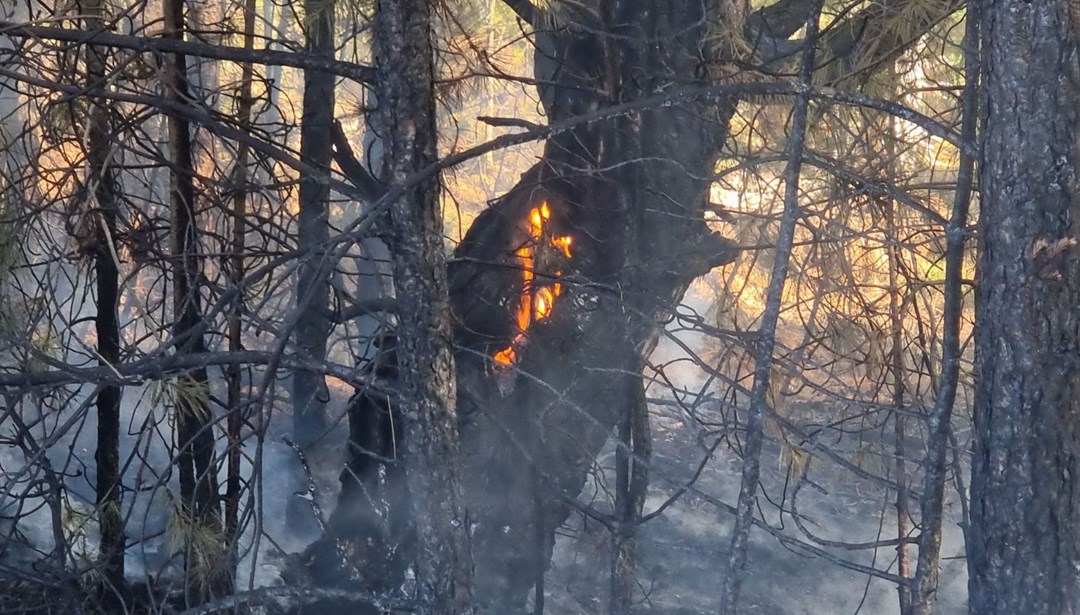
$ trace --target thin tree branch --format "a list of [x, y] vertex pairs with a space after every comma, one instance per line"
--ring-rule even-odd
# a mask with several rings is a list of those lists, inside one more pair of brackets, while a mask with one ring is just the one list
[[208, 615], [225, 612], [244, 605], [252, 605], [269, 604], [273, 601], [285, 600], [294, 605], [298, 606], [324, 600], [345, 601], [370, 604], [375, 606], [381, 612], [411, 612], [415, 610], [411, 603], [392, 600], [368, 593], [349, 590], [326, 588], [304, 588], [292, 586], [281, 586], [277, 587], [265, 587], [245, 592], [238, 593], [223, 599], [206, 603], [195, 608], [183, 611], [178, 615]]
[[302, 369], [318, 370], [347, 382], [365, 386], [376, 386], [375, 390], [389, 392], [389, 388], [355, 368], [324, 361], [304, 359], [289, 355], [276, 358], [277, 353], [261, 351], [241, 351], [237, 352], [208, 352], [165, 355], [112, 365], [89, 368], [78, 367], [44, 358], [54, 369], [45, 371], [20, 371], [0, 373], [0, 388], [17, 388], [53, 387], [77, 384], [137, 385], [148, 380], [163, 380], [176, 373], [199, 367], [238, 365], [276, 365], [285, 369]]
[[358, 301], [347, 307], [332, 314], [333, 320], [339, 324], [363, 316], [381, 313], [397, 313], [399, 306], [395, 299], [388, 297], [380, 297], [371, 299]]
[[120, 35], [101, 30], [91, 31], [45, 26], [36, 26], [23, 23], [0, 21], [0, 37], [43, 41], [48, 40], [72, 43], [77, 45], [88, 44], [143, 52], [166, 53], [182, 53], [188, 56], [264, 65], [275, 65], [326, 72], [367, 84], [374, 83], [376, 76], [374, 67], [305, 53], [266, 49], [247, 50], [243, 48], [166, 38]]
[[543, 126], [520, 118], [513, 118], [486, 116], [478, 116], [476, 120], [494, 127], [510, 127], [523, 128], [529, 130], [535, 130]]
[[[749, 534], [753, 521], [760, 471], [760, 459], [764, 435], [764, 420], [768, 404], [766, 399], [770, 386], [770, 378], [773, 370], [776, 335], [794, 240], [795, 228], [801, 216], [798, 195], [801, 166], [807, 128], [810, 97], [806, 90], [796, 96], [792, 119], [787, 162], [784, 178], [784, 200], [774, 259], [754, 351], [754, 377], [746, 423], [747, 432], [743, 453], [743, 468], [726, 574], [723, 580], [720, 599], [720, 615], [736, 614], [743, 571], [746, 566]], [[823, 0], [814, 0], [814, 7], [806, 19], [807, 37], [801, 60], [800, 83], [808, 89], [812, 83], [818, 20]]]
[[348, 178], [361, 193], [367, 194], [369, 200], [374, 201], [381, 197], [386, 191], [386, 187], [374, 177], [362, 163], [356, 157], [340, 121], [334, 121], [332, 133], [333, 156], [344, 176]]

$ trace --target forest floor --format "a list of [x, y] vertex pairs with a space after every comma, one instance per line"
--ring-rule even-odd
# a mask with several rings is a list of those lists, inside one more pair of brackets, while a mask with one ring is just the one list
[[[721, 444], [690, 490], [641, 528], [639, 554], [640, 601], [635, 612], [671, 615], [694, 615], [717, 612], [720, 588], [727, 560], [732, 515], [714, 504], [736, 502], [742, 463], [734, 451]], [[786, 546], [760, 528], [750, 534], [749, 562], [742, 591], [742, 613], [753, 615], [890, 615], [898, 613], [896, 590], [891, 584]], [[861, 543], [895, 537], [895, 508], [882, 489], [814, 456], [809, 475], [813, 482], [799, 491], [798, 508], [809, 529], [822, 539]], [[575, 515], [562, 528], [546, 583], [546, 612], [550, 615], [588, 615], [606, 613], [609, 561], [607, 532]], [[299, 553], [314, 536], [298, 535], [285, 527], [284, 512], [288, 500], [296, 497], [286, 478], [296, 470], [295, 453], [281, 440], [289, 423], [284, 415], [275, 421], [266, 439], [263, 460], [263, 489], [259, 504], [265, 520], [263, 530], [271, 540], [261, 540], [256, 570], [251, 570], [251, 552], [241, 564], [239, 585], [275, 585], [290, 553]], [[687, 481], [707, 453], [700, 429], [661, 407], [653, 413], [653, 455], [646, 513], [656, 509]], [[158, 536], [141, 543], [128, 557], [131, 578], [148, 573], [160, 579], [176, 562], [167, 556], [168, 505], [160, 494], [136, 497], [131, 523], [145, 525], [142, 534]], [[762, 462], [760, 513], [788, 536], [807, 540], [793, 524], [790, 515], [777, 516], [776, 503], [789, 510], [792, 488], [785, 453], [776, 439], [767, 440]], [[945, 615], [966, 613], [967, 580], [956, 503], [947, 504], [938, 613]], [[344, 391], [333, 391], [330, 407], [336, 423], [319, 453], [308, 460], [315, 471], [323, 514], [333, 511], [347, 427], [342, 417], [347, 397]], [[834, 557], [895, 572], [895, 547], [871, 551], [825, 550]], [[40, 509], [18, 527], [31, 543], [48, 544], [48, 512]], [[838, 452], [851, 459], [865, 440], [850, 438], [829, 444]], [[95, 431], [91, 421], [74, 444], [77, 451], [93, 451], [90, 438]], [[609, 478], [613, 455], [609, 446], [597, 460]], [[147, 461], [152, 464], [168, 462], [164, 444]], [[11, 551], [5, 557], [10, 564], [34, 553]], [[97, 529], [87, 525], [79, 533], [89, 536]], [[18, 460], [5, 453], [6, 464], [14, 467]], [[91, 497], [89, 475], [83, 499]], [[129, 525], [129, 536], [140, 530]]]
[[[698, 615], [718, 612], [719, 590], [727, 562], [732, 516], [712, 502], [735, 503], [740, 482], [741, 461], [735, 452], [721, 444], [690, 490], [641, 528], [639, 548], [639, 601], [635, 614]], [[750, 534], [749, 560], [741, 593], [741, 614], [754, 615], [893, 615], [899, 613], [896, 588], [891, 584], [786, 545], [757, 527]], [[797, 505], [808, 529], [824, 540], [860, 543], [895, 538], [895, 503], [885, 500], [884, 490], [814, 456], [808, 476], [814, 483], [799, 490]], [[610, 562], [606, 529], [575, 514], [560, 530], [552, 565], [545, 580], [547, 615], [600, 615], [606, 612]], [[655, 510], [688, 481], [707, 452], [698, 428], [667, 411], [652, 412], [653, 454], [646, 513]], [[947, 501], [937, 614], [966, 615], [967, 579], [957, 505]], [[788, 477], [787, 458], [776, 439], [767, 438], [762, 460], [760, 511], [776, 528], [782, 525], [774, 504], [781, 503], [789, 511], [792, 482]], [[345, 424], [330, 434], [322, 456], [312, 460], [317, 470], [324, 512], [333, 510]], [[895, 573], [896, 547], [884, 547], [875, 552], [824, 548], [833, 557]], [[855, 449], [866, 444], [867, 435], [830, 444], [832, 450], [856, 459]], [[270, 524], [268, 531], [282, 532], [279, 544], [290, 550], [302, 550], [305, 540]], [[604, 482], [613, 476], [613, 448], [608, 446], [598, 460]], [[272, 584], [277, 558], [265, 559], [261, 582]], [[784, 534], [808, 542], [786, 514], [782, 519]], [[268, 492], [267, 509], [283, 506], [286, 492]], [[589, 485], [579, 499], [601, 506], [592, 496], [597, 485]], [[284, 458], [292, 454], [268, 437], [268, 445]], [[343, 399], [334, 406], [341, 413]]]
[[[741, 463], [736, 454], [721, 445], [694, 485], [696, 491], [687, 493], [641, 528], [639, 547], [640, 614], [695, 615], [718, 612], [720, 589], [728, 557], [732, 515], [709, 502], [717, 500], [731, 504], [736, 501], [740, 482]], [[787, 546], [757, 527], [751, 531], [748, 562], [741, 593], [741, 612], [750, 615], [888, 615], [899, 614], [896, 586]], [[817, 537], [835, 541], [864, 542], [895, 538], [895, 503], [885, 501], [882, 489], [871, 489], [839, 471], [811, 471], [816, 488], [804, 487], [798, 495], [798, 510]], [[547, 580], [549, 613], [560, 615], [605, 613], [609, 555], [604, 528], [587, 526], [580, 518], [572, 519], [556, 548], [555, 562]], [[654, 417], [652, 480], [644, 512], [653, 511], [675, 492], [678, 484], [687, 481], [706, 451], [698, 444], [695, 432], [682, 421]], [[945, 615], [966, 613], [967, 580], [962, 537], [952, 502], [946, 512], [941, 579], [936, 612]], [[762, 460], [761, 486], [769, 497], [760, 499], [759, 511], [776, 527], [781, 523], [772, 503], [780, 503], [786, 482], [789, 498], [792, 487], [779, 444], [767, 441]], [[855, 563], [896, 572], [896, 547], [885, 547], [875, 552], [824, 549], [832, 555]], [[785, 514], [783, 522], [784, 534], [807, 541]]]

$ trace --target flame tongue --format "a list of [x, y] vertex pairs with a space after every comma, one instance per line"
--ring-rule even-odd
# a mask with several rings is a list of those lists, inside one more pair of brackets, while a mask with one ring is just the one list
[[[550, 209], [546, 201], [531, 210], [528, 218], [529, 226], [529, 240], [514, 253], [522, 269], [522, 284], [516, 316], [517, 332], [509, 346], [495, 353], [493, 358], [497, 365], [507, 367], [514, 364], [518, 360], [517, 351], [525, 341], [526, 333], [532, 323], [548, 318], [557, 297], [561, 295], [564, 286], [559, 282], [540, 284], [536, 282], [535, 269], [536, 254], [543, 242], [545, 225], [550, 218]], [[551, 236], [550, 241], [551, 247], [557, 250], [567, 258], [571, 257], [572, 236]], [[556, 280], [562, 273], [558, 270], [555, 274]]]

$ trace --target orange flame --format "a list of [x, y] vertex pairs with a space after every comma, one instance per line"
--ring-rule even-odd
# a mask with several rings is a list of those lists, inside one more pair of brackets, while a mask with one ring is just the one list
[[[546, 201], [531, 210], [528, 218], [529, 226], [529, 240], [514, 252], [521, 265], [523, 282], [516, 317], [518, 331], [509, 346], [495, 353], [493, 358], [498, 365], [505, 367], [514, 364], [517, 360], [517, 350], [525, 339], [526, 332], [532, 323], [548, 318], [554, 305], [556, 298], [562, 294], [563, 285], [557, 281], [549, 285], [538, 285], [535, 281], [535, 264], [536, 252], [543, 240], [545, 223], [550, 219], [551, 211]], [[549, 244], [567, 258], [571, 257], [572, 236], [552, 236]], [[562, 271], [555, 271], [556, 278], [562, 275]]]

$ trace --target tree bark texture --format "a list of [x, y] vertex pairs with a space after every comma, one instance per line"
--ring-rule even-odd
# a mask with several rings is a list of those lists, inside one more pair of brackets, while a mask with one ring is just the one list
[[[460, 463], [455, 370], [440, 196], [440, 182], [435, 177], [413, 186], [390, 207], [390, 224], [393, 277], [400, 309], [395, 348], [397, 359], [406, 482], [411, 498], [416, 538], [415, 561], [419, 613], [450, 615], [472, 613], [472, 565]], [[374, 23], [379, 76], [379, 111], [386, 130], [386, 176], [394, 185], [402, 185], [418, 171], [434, 163], [438, 157], [430, 3], [425, 0], [381, 0], [377, 8]]]
[[[962, 283], [968, 213], [974, 178], [974, 161], [971, 155], [962, 154], [950, 219], [946, 227], [946, 240], [941, 370], [935, 402], [929, 417], [929, 434], [921, 503], [920, 529], [917, 568], [910, 591], [911, 615], [933, 615], [938, 584], [947, 462], [952, 440], [952, 414], [960, 375], [961, 347], [961, 330], [963, 314], [963, 288]], [[965, 84], [962, 96], [962, 136], [967, 143], [975, 141], [978, 121], [979, 49], [980, 8], [976, 0], [968, 1], [965, 29]]]
[[[329, 291], [329, 276], [318, 273], [323, 264], [329, 231], [329, 170], [332, 158], [331, 138], [333, 129], [335, 98], [335, 75], [323, 72], [305, 69], [301, 137], [301, 158], [318, 171], [301, 175], [299, 188], [298, 247], [307, 254], [300, 264], [297, 285], [297, 309], [304, 315], [297, 322], [294, 336], [297, 353], [321, 361], [326, 356], [329, 325], [326, 315]], [[329, 398], [325, 377], [316, 371], [298, 370], [293, 375], [292, 399], [293, 405], [293, 437], [302, 450], [308, 452], [326, 428], [325, 408]], [[305, 50], [313, 55], [334, 58], [334, 0], [304, 0]], [[297, 498], [288, 501], [286, 512], [290, 527], [301, 535], [318, 533], [318, 523], [309, 503]]]
[[[614, 529], [612, 533], [612, 555], [610, 577], [610, 605], [609, 610], [612, 615], [630, 615], [636, 600], [638, 584], [636, 573], [638, 546], [637, 532], [641, 519], [648, 487], [648, 465], [651, 454], [651, 433], [644, 384], [640, 378], [626, 378], [627, 385], [636, 389], [628, 396], [634, 402], [624, 410], [618, 425], [618, 437], [619, 447], [616, 453], [616, 491]], [[630, 373], [635, 374], [642, 372], [640, 368]]]
[[968, 548], [970, 609], [980, 615], [1058, 615], [1077, 612], [1080, 589], [1080, 415], [1080, 260], [1077, 256], [1078, 221], [1076, 32], [1070, 18], [1070, 3], [1060, 0], [992, 0], [983, 4], [982, 41], [986, 98], [980, 177], [981, 200], [979, 273], [976, 300], [976, 382], [974, 414], [976, 433], [971, 489], [971, 530]]
[[[455, 318], [466, 487], [474, 529], [477, 600], [490, 613], [520, 613], [535, 578], [549, 563], [555, 530], [568, 516], [595, 457], [615, 426], [637, 406], [642, 357], [657, 339], [656, 317], [679, 300], [692, 280], [736, 256], [729, 242], [708, 230], [702, 215], [710, 176], [725, 136], [734, 101], [723, 100], [661, 109], [587, 125], [548, 140], [542, 161], [524, 175], [517, 187], [479, 216], [455, 254], [450, 267], [451, 299]], [[605, 106], [631, 100], [694, 77], [701, 64], [699, 47], [710, 26], [700, 2], [610, 2], [604, 15], [568, 14], [558, 29], [537, 36], [536, 70], [542, 102], [552, 123]], [[565, 285], [548, 318], [531, 324], [515, 364], [504, 373], [491, 359], [516, 336], [514, 309], [522, 288], [516, 250], [527, 241], [529, 212], [545, 202], [551, 207], [550, 235], [574, 238], [571, 258], [539, 249], [533, 266], [537, 280], [560, 278]], [[617, 577], [618, 604], [625, 604], [625, 569]], [[637, 504], [626, 499], [629, 527]], [[620, 566], [633, 560], [625, 553]]]
[[[189, 602], [199, 603], [228, 594], [231, 589], [232, 572], [224, 549], [216, 471], [212, 414], [209, 403], [210, 394], [207, 369], [198, 366], [177, 378], [174, 399], [178, 472], [180, 481], [181, 511], [190, 530], [186, 535], [186, 596]], [[170, 168], [171, 251], [173, 307], [173, 332], [177, 354], [206, 352], [200, 294], [202, 272], [199, 254], [191, 128], [187, 119], [170, 114], [167, 119]], [[189, 104], [190, 94], [188, 85], [186, 56], [174, 53], [166, 69], [166, 98], [180, 105]], [[164, 36], [182, 40], [185, 27], [184, 0], [166, 0], [163, 4]]]
[[[227, 460], [227, 472], [224, 513], [225, 537], [228, 543], [231, 566], [234, 570], [239, 560], [239, 515], [243, 486], [241, 470], [242, 442], [242, 429], [246, 421], [247, 404], [242, 396], [244, 370], [239, 364], [226, 369], [227, 391], [226, 410], [228, 414], [226, 429], [228, 441]], [[241, 286], [245, 273], [244, 255], [247, 226], [249, 163], [250, 152], [247, 143], [237, 143], [236, 160], [232, 175], [234, 193], [231, 199], [229, 281], [235, 287]], [[236, 96], [238, 121], [242, 129], [250, 130], [254, 105], [253, 92], [254, 68], [250, 62], [242, 65], [239, 89]], [[228, 332], [228, 348], [231, 353], [243, 350], [242, 335], [243, 293], [238, 293], [229, 309]], [[256, 0], [244, 0], [243, 21], [243, 49], [250, 51], [254, 49], [257, 8]]]
[[[333, 74], [308, 69], [304, 73], [304, 91], [301, 133], [301, 158], [325, 174], [306, 174], [300, 178], [298, 229], [299, 248], [308, 254], [301, 263], [297, 291], [299, 305], [305, 316], [298, 321], [295, 334], [298, 351], [316, 360], [325, 358], [329, 324], [325, 315], [329, 290], [327, 277], [318, 275], [329, 232], [328, 204], [330, 193], [328, 180], [332, 155], [331, 140], [334, 118], [335, 78]], [[325, 405], [328, 400], [325, 379], [317, 372], [301, 370], [294, 375], [293, 393], [294, 415], [294, 438], [302, 447], [307, 447], [321, 435], [325, 427]], [[329, 57], [334, 56], [334, 2], [330, 0], [305, 0], [305, 46], [309, 53]]]
[[[448, 265], [464, 493], [469, 512], [474, 563], [474, 599], [479, 611], [496, 615], [523, 614], [528, 595], [550, 562], [555, 530], [567, 519], [599, 451], [617, 425], [637, 422], [623, 431], [623, 445], [639, 449], [623, 461], [627, 488], [621, 507], [622, 531], [634, 528], [646, 474], [633, 466], [647, 450], [647, 430], [638, 411], [643, 361], [658, 339], [658, 322], [677, 304], [693, 280], [737, 257], [733, 243], [709, 229], [704, 219], [708, 191], [737, 100], [716, 98], [677, 103], [585, 124], [556, 133], [546, 141], [542, 159], [507, 193], [476, 219]], [[688, 0], [614, 0], [610, 2], [560, 3], [558, 12], [541, 18], [536, 4], [513, 2], [518, 14], [537, 25], [535, 69], [542, 104], [551, 125], [591, 111], [695, 84], [715, 83], [737, 72], [722, 41], [731, 31], [742, 32], [745, 15], [732, 6]], [[343, 493], [324, 543], [364, 550], [377, 530], [362, 525], [365, 518], [395, 518], [380, 510], [358, 511], [366, 492], [394, 467], [386, 447], [377, 456], [360, 454], [368, 443], [390, 440], [396, 401], [360, 394], [350, 413], [350, 421], [374, 427], [366, 432], [354, 427], [350, 468], [343, 475]], [[557, 281], [561, 292], [543, 318], [520, 330], [522, 295]], [[626, 542], [613, 578], [613, 605], [626, 610], [633, 558], [633, 542]], [[325, 582], [339, 581], [324, 564], [342, 566], [328, 548], [309, 551], [308, 570]], [[772, 25], [755, 27], [785, 38], [804, 24], [812, 2]], [[529, 223], [533, 214], [545, 204], [550, 212], [540, 233]], [[408, 493], [383, 485], [381, 506]], [[554, 238], [571, 237], [571, 250], [554, 249]], [[495, 357], [509, 347], [515, 351], [510, 366]], [[395, 259], [406, 259], [410, 248], [408, 243], [394, 248]], [[421, 305], [401, 303], [401, 315], [409, 317]], [[399, 104], [380, 93], [380, 106]], [[528, 264], [523, 263], [522, 248], [531, 245]], [[408, 489], [415, 497], [418, 485], [410, 478]], [[523, 284], [523, 268], [532, 274]], [[407, 348], [402, 337], [396, 351]]]
[[[89, 203], [87, 219], [92, 226], [92, 249], [95, 273], [96, 299], [95, 327], [99, 360], [102, 365], [116, 365], [120, 360], [120, 337], [118, 313], [119, 275], [116, 248], [116, 238], [118, 201], [116, 193], [117, 187], [110, 165], [111, 148], [110, 107], [103, 101], [92, 101], [88, 121], [86, 148], [88, 183], [92, 196]], [[103, 385], [98, 389], [96, 403], [97, 425], [95, 501], [100, 517], [100, 563], [106, 597], [123, 587], [125, 546], [119, 449], [121, 387], [112, 385]], [[89, 87], [103, 87], [106, 81], [106, 49], [89, 45], [86, 49], [87, 82]], [[82, 5], [88, 30], [103, 29], [104, 5], [100, 0], [89, 0]]]

